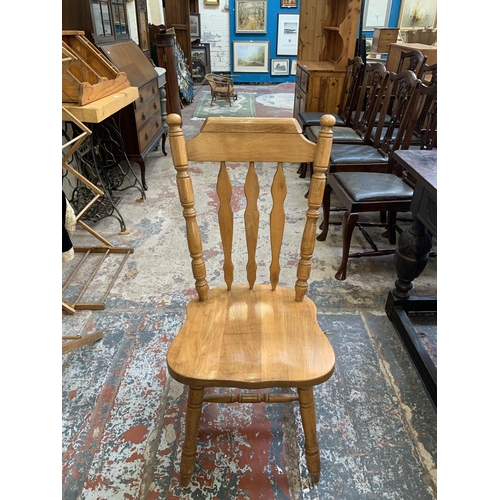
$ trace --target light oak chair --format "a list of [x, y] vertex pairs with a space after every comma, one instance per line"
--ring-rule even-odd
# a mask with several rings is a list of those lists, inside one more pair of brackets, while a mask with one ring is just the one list
[[[171, 114], [167, 117], [172, 158], [177, 174], [177, 184], [186, 224], [187, 243], [198, 297], [188, 302], [186, 320], [167, 352], [168, 371], [175, 380], [189, 387], [184, 440], [180, 469], [181, 485], [187, 486], [194, 470], [198, 427], [204, 402], [223, 403], [268, 403], [298, 401], [304, 430], [306, 461], [312, 482], [318, 482], [320, 474], [320, 460], [316, 432], [316, 423], [313, 387], [328, 380], [334, 371], [335, 357], [333, 349], [317, 322], [315, 304], [305, 295], [308, 287], [316, 229], [331, 149], [334, 119], [330, 114], [321, 118], [322, 129], [316, 145], [305, 138], [296, 120], [292, 118], [208, 118], [197, 136], [185, 143], [179, 115]], [[219, 198], [218, 222], [224, 256], [223, 272], [226, 286], [209, 289], [194, 201], [194, 195], [188, 162], [209, 162], [208, 168], [215, 170], [212, 161], [220, 164], [217, 180], [217, 191]], [[294, 289], [279, 286], [280, 269], [279, 256], [285, 225], [284, 201], [286, 194], [285, 162], [308, 162], [315, 161], [308, 206], [304, 208], [304, 229], [301, 242], [297, 241], [300, 257]], [[254, 162], [271, 162], [277, 165], [271, 190], [273, 205], [270, 215], [270, 267], [269, 284], [255, 284], [257, 273], [256, 254], [260, 216], [258, 206], [260, 187]], [[232, 187], [225, 161], [237, 162], [230, 167], [247, 171], [245, 185], [246, 207], [244, 218], [245, 235], [233, 234]], [[246, 268], [247, 284], [233, 284], [233, 237], [246, 242], [248, 258]], [[206, 387], [237, 388], [251, 390], [277, 388], [296, 388], [297, 392], [275, 393], [205, 394]]]

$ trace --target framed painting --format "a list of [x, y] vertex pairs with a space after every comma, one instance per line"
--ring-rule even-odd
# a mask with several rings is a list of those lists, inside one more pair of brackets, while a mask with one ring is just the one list
[[276, 59], [271, 59], [271, 75], [274, 76], [288, 76], [289, 74], [289, 59], [288, 59], [274, 58]]
[[190, 13], [190, 34], [191, 38], [200, 38], [201, 36], [200, 21], [200, 14], [198, 13]]
[[290, 75], [296, 75], [297, 67], [297, 60], [295, 59], [291, 61], [291, 66]]
[[269, 42], [240, 41], [242, 42], [233, 42], [233, 72], [269, 73]]
[[298, 6], [298, 0], [280, 0], [280, 7], [283, 8], [297, 8]]
[[193, 44], [191, 48], [192, 66], [192, 75], [193, 83], [199, 84], [203, 82], [206, 74], [211, 73], [210, 48], [210, 44]]
[[289, 55], [296, 56], [298, 47], [299, 16], [299, 14], [278, 14], [278, 23], [277, 46], [277, 55]]
[[235, 29], [236, 33], [266, 33], [267, 17], [267, 0], [236, 0], [235, 17]]
[[371, 31], [375, 28], [381, 28], [388, 27], [390, 11], [391, 10], [392, 0], [367, 0], [365, 6], [363, 24], [363, 30]]
[[399, 28], [416, 28], [421, 27], [434, 28], [436, 27], [437, 13], [437, 0], [402, 0], [399, 22]]

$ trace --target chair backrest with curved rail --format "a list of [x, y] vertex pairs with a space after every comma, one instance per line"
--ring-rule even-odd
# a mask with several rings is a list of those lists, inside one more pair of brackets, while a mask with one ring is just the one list
[[360, 90], [360, 86], [363, 78], [365, 65], [361, 57], [357, 56], [348, 60], [348, 61], [340, 102], [338, 108], [338, 114], [344, 121], [346, 126], [350, 126], [354, 117], [354, 113], [356, 109]]
[[[211, 164], [207, 168], [213, 168], [219, 200], [218, 222], [224, 256], [224, 279], [230, 291], [234, 278], [233, 241], [236, 237], [233, 208], [234, 198], [229, 172], [245, 170], [244, 194], [246, 198], [246, 208], [244, 216], [244, 235], [240, 239], [247, 242], [247, 279], [250, 289], [255, 284], [257, 267], [256, 254], [260, 213], [257, 205], [260, 189], [256, 166], [257, 162], [270, 162], [276, 164], [274, 179], [270, 188], [273, 204], [270, 214], [270, 235], [271, 259], [269, 280], [274, 291], [278, 283], [280, 274], [279, 256], [285, 227], [286, 170], [283, 163], [314, 163], [314, 172], [311, 181], [304, 229], [299, 251], [301, 257], [298, 263], [295, 290], [296, 301], [301, 301], [304, 297], [311, 268], [310, 262], [314, 248], [316, 225], [326, 180], [325, 172], [328, 168], [335, 120], [331, 115], [324, 115], [321, 119], [322, 128], [316, 144], [305, 138], [295, 118], [234, 118], [212, 117], [206, 119], [198, 135], [186, 142], [181, 127], [180, 115], [170, 114], [167, 118], [173, 163], [177, 172], [177, 185], [185, 219], [188, 243], [196, 289], [201, 301], [208, 300], [208, 284], [196, 212], [194, 208], [194, 192], [188, 166], [189, 162], [219, 162], [218, 174]], [[237, 163], [229, 169], [226, 162]]]

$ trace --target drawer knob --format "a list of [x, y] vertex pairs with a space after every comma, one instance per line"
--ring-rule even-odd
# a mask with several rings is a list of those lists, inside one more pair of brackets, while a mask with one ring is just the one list
[[156, 120], [156, 128], [160, 127], [159, 126], [158, 122]]
[[145, 139], [148, 140], [149, 138], [148, 134], [146, 132], [145, 134]]
[[156, 111], [157, 108], [157, 104], [155, 103], [154, 102], [153, 106]]
[[156, 90], [153, 86], [152, 91], [152, 93], [155, 94], [156, 92]]
[[146, 118], [144, 113], [143, 112], [141, 116], [144, 122], [145, 119]]
[[140, 98], [139, 98], [141, 103], [144, 102], [143, 96], [141, 95], [140, 94]]

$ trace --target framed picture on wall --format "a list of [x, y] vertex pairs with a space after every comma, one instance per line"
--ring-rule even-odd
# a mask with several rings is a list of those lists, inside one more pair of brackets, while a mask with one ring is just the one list
[[269, 42], [240, 41], [242, 42], [233, 42], [233, 72], [257, 72], [268, 73], [269, 71], [268, 65], [269, 57]]
[[290, 55], [294, 56], [297, 55], [298, 43], [299, 21], [299, 14], [278, 14], [278, 23], [277, 46], [277, 55]]
[[402, 0], [399, 21], [399, 28], [409, 28], [426, 27], [435, 28], [436, 26], [437, 12], [437, 0]]
[[193, 44], [191, 48], [192, 64], [192, 78], [194, 83], [202, 83], [204, 80], [206, 74], [211, 73], [210, 50], [210, 44]]
[[297, 61], [295, 58], [291, 63], [291, 67], [290, 74], [292, 75], [296, 75], [297, 67]]
[[236, 0], [235, 17], [235, 29], [236, 33], [266, 33], [267, 17], [267, 0]]
[[200, 14], [198, 13], [190, 13], [190, 34], [191, 38], [199, 38], [201, 37], [200, 24]]
[[289, 74], [289, 59], [285, 59], [277, 58], [275, 59], [271, 59], [271, 75], [274, 76], [288, 76]]
[[298, 6], [298, 0], [280, 0], [280, 7], [283, 8], [297, 8]]
[[380, 28], [387, 27], [389, 22], [389, 18], [392, 2], [392, 0], [366, 0], [364, 12], [363, 26], [363, 30], [371, 31], [375, 28]]

